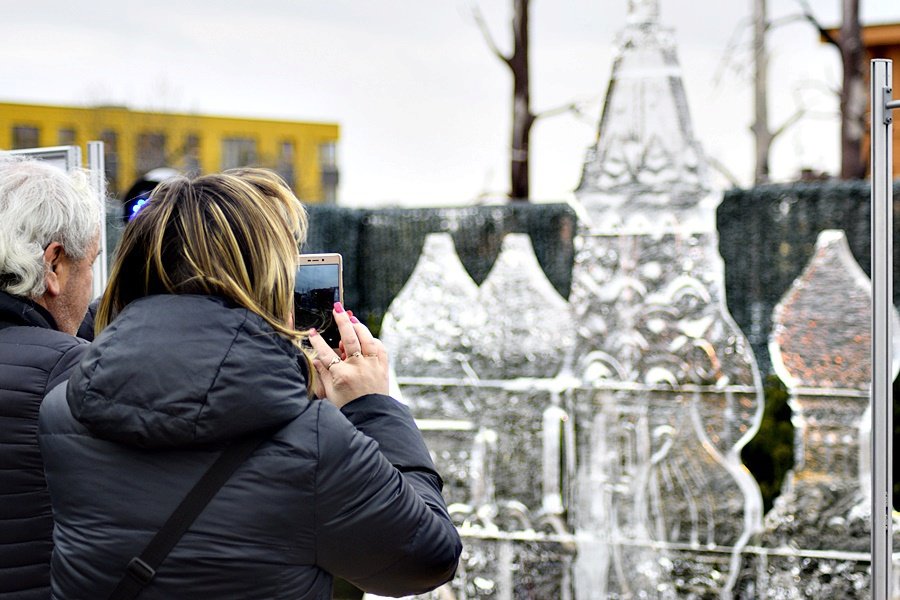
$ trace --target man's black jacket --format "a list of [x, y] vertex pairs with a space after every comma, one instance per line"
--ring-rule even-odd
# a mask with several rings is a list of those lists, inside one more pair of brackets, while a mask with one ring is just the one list
[[88, 346], [85, 342], [67, 334], [57, 331], [54, 319], [44, 308], [26, 299], [0, 292], [0, 597], [21, 600], [46, 599], [49, 594], [53, 521], [37, 438], [39, 406], [47, 392], [66, 378]]

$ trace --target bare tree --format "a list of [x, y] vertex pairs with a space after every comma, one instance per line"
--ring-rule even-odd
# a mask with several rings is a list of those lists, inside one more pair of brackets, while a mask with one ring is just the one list
[[514, 43], [512, 52], [508, 55], [503, 53], [494, 42], [486, 23], [477, 8], [473, 8], [473, 14], [492, 52], [509, 67], [513, 77], [513, 117], [512, 132], [510, 198], [516, 201], [528, 201], [530, 193], [529, 186], [529, 146], [531, 129], [537, 117], [532, 111], [530, 101], [528, 44], [529, 0], [513, 0], [514, 9], [512, 27]]
[[755, 185], [767, 182], [769, 178], [769, 155], [774, 136], [769, 128], [768, 101], [768, 54], [766, 42], [766, 33], [768, 28], [767, 17], [766, 0], [753, 0], [753, 54], [754, 76], [754, 121], [750, 129], [754, 133], [756, 156], [754, 178]]
[[[733, 33], [727, 45], [714, 78], [715, 85], [719, 84], [722, 73], [729, 67], [733, 69], [739, 78], [752, 78], [754, 120], [750, 127], [754, 140], [755, 154], [754, 177], [754, 186], [768, 182], [770, 177], [770, 156], [773, 145], [780, 136], [808, 113], [805, 103], [798, 96], [795, 111], [778, 126], [773, 129], [771, 125], [768, 105], [769, 89], [768, 83], [769, 67], [769, 57], [767, 37], [774, 28], [805, 18], [801, 15], [793, 15], [773, 20], [768, 19], [767, 0], [752, 0], [752, 12], [750, 19], [743, 19]], [[739, 50], [744, 47], [743, 39], [747, 29], [751, 29], [751, 42], [747, 45], [749, 52], [746, 58]], [[710, 164], [731, 181], [735, 182], [734, 176], [726, 171], [712, 159]], [[746, 74], [752, 69], [752, 76]]]
[[783, 21], [774, 22], [769, 20], [767, 14], [767, 0], [753, 0], [753, 12], [752, 16], [753, 30], [752, 52], [754, 103], [754, 121], [751, 127], [755, 142], [755, 157], [754, 184], [758, 185], [769, 181], [770, 168], [769, 168], [771, 148], [777, 138], [804, 115], [805, 109], [801, 106], [779, 126], [773, 130], [770, 128], [768, 108], [768, 68], [769, 58], [766, 40], [767, 33], [774, 27], [794, 19], [790, 17]]
[[866, 89], [864, 77], [865, 59], [859, 15], [859, 0], [842, 0], [842, 21], [837, 38], [822, 26], [813, 14], [806, 0], [797, 0], [801, 5], [805, 17], [819, 32], [823, 39], [837, 48], [841, 55], [843, 72], [840, 97], [841, 139], [841, 170], [840, 175], [842, 179], [865, 179], [868, 163], [862, 145], [866, 124]]

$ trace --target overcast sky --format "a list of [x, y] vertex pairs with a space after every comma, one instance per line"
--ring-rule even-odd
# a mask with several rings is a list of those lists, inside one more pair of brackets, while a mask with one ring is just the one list
[[[510, 49], [511, 0], [347, 0], [161, 1], [93, 0], [89, 2], [0, 0], [0, 101], [78, 104], [123, 104], [132, 108], [285, 119], [335, 121], [343, 127], [338, 159], [341, 170], [340, 203], [351, 206], [469, 204], [484, 196], [501, 197], [508, 189], [510, 82], [509, 70], [490, 53], [472, 17], [471, 4], [477, 1], [501, 49]], [[593, 142], [611, 67], [615, 34], [623, 27], [627, 0], [533, 0], [531, 16], [532, 100], [536, 112], [584, 100], [584, 115], [567, 114], [538, 121], [532, 135], [532, 192], [535, 200], [565, 200], [577, 185], [585, 150]], [[660, 0], [661, 22], [674, 30], [695, 130], [704, 148], [746, 185], [752, 176], [751, 99], [747, 54], [751, 0]], [[770, 109], [773, 128], [793, 113], [801, 100], [811, 113], [775, 143], [772, 163], [773, 177], [787, 180], [802, 167], [837, 172], [839, 136], [835, 90], [841, 78], [837, 51], [820, 43], [817, 33], [805, 22], [780, 26], [770, 38], [772, 99]], [[864, 23], [900, 22], [900, 0], [861, 0]], [[840, 0], [808, 0], [821, 22], [838, 25]], [[797, 0], [768, 0], [772, 18], [798, 13]], [[734, 38], [739, 42], [732, 62], [723, 66], [722, 58]]]

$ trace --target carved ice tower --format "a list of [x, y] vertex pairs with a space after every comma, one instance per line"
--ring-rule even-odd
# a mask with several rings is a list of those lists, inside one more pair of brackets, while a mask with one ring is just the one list
[[[774, 369], [788, 389], [795, 434], [795, 462], [771, 511], [765, 516], [764, 529], [754, 543], [765, 548], [792, 548], [790, 555], [762, 554], [746, 558], [740, 597], [763, 600], [808, 597], [853, 599], [870, 597], [870, 555], [871, 473], [869, 445], [871, 426], [871, 328], [872, 314], [871, 283], [852, 254], [843, 231], [828, 230], [821, 232], [809, 263], [780, 301], [773, 314], [774, 325], [769, 344]], [[892, 374], [897, 374], [900, 339], [894, 338]], [[891, 313], [895, 332], [900, 324], [896, 309]], [[899, 524], [894, 518], [894, 532]]]
[[740, 450], [757, 430], [763, 409], [759, 375], [750, 346], [729, 315], [724, 302], [724, 276], [715, 227], [715, 209], [721, 198], [710, 186], [705, 158], [693, 132], [671, 31], [660, 26], [658, 1], [630, 0], [627, 24], [617, 39], [617, 52], [595, 146], [589, 150], [576, 194], [580, 225], [570, 299], [575, 321], [575, 340], [563, 373], [578, 382], [567, 399], [577, 421], [577, 476], [571, 516], [579, 541], [575, 574], [577, 598], [687, 598], [699, 589], [729, 598], [739, 573], [741, 550], [761, 525], [761, 496], [756, 482], [740, 461]]

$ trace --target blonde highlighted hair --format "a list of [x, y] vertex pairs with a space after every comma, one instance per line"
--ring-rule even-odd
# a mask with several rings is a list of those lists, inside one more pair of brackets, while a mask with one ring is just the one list
[[110, 274], [108, 286], [96, 314], [96, 330], [98, 334], [133, 300], [153, 294], [197, 294], [222, 296], [259, 315], [277, 332], [299, 345], [305, 335], [289, 326], [293, 303], [294, 276], [299, 245], [305, 241], [308, 223], [306, 211], [281, 178], [270, 170], [246, 168], [193, 178], [179, 177], [162, 182], [152, 193], [149, 201], [124, 230]]

